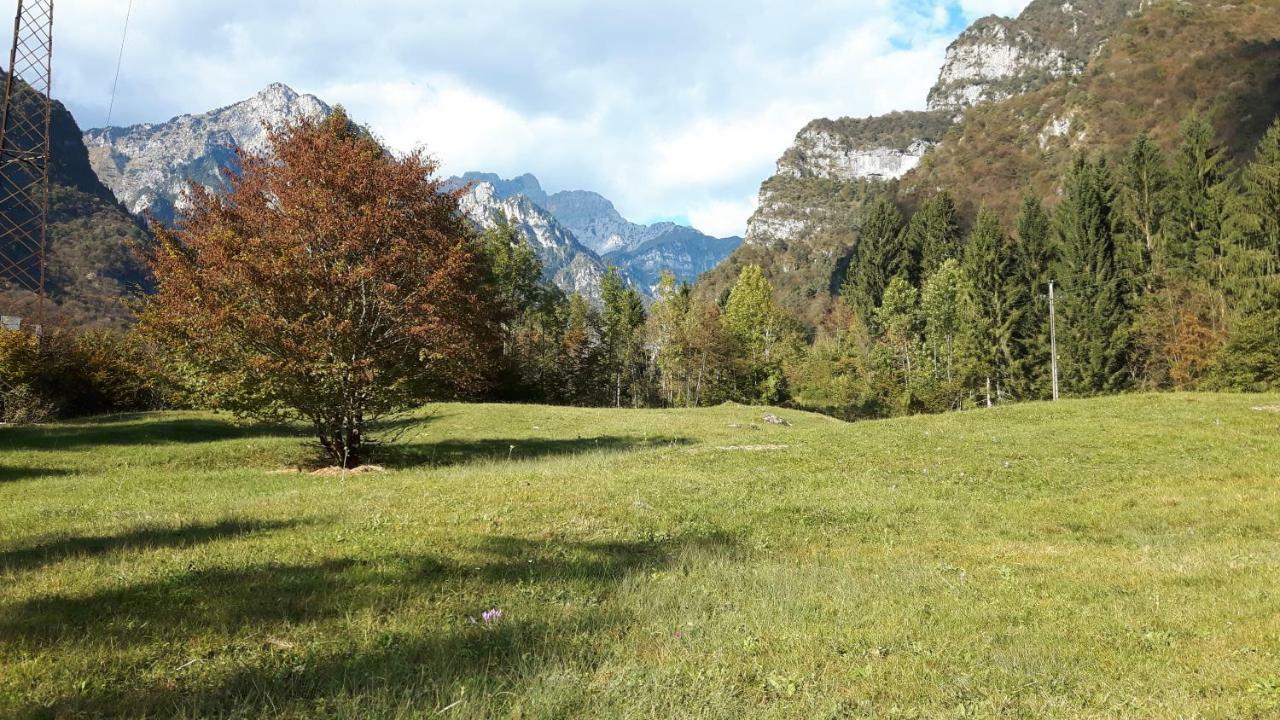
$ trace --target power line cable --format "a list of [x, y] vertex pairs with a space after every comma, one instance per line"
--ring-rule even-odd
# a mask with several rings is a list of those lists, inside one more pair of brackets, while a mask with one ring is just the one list
[[122, 35], [112, 87], [110, 101], [105, 126], [110, 127], [115, 102], [118, 84], [126, 42], [133, 1], [129, 0], [127, 7]]

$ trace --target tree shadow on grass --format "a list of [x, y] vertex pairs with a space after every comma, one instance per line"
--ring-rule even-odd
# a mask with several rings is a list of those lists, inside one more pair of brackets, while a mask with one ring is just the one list
[[297, 437], [302, 434], [298, 428], [262, 424], [246, 425], [222, 420], [187, 418], [140, 420], [115, 418], [100, 421], [44, 426], [26, 426], [0, 429], [0, 450], [38, 450], [53, 451], [105, 446], [140, 446], [182, 443], [187, 444], [264, 437]]
[[64, 476], [71, 474], [68, 470], [64, 469], [33, 467], [0, 466], [0, 484], [31, 479]]
[[170, 548], [192, 546], [247, 535], [299, 526], [300, 521], [252, 521], [229, 519], [216, 523], [183, 525], [172, 527], [142, 527], [117, 535], [66, 537], [46, 540], [26, 547], [0, 550], [0, 572], [39, 568], [71, 557], [94, 556], [115, 552], [160, 547]]
[[[650, 572], [698, 552], [734, 552], [731, 539], [715, 536], [660, 543], [535, 542], [519, 538], [493, 538], [478, 545], [474, 562], [444, 562], [429, 556], [391, 556], [374, 561], [343, 559], [308, 565], [273, 565], [245, 570], [218, 569], [76, 597], [57, 596], [20, 603], [0, 614], [0, 639], [15, 652], [45, 657], [45, 663], [77, 651], [104, 657], [110, 682], [91, 682], [88, 689], [54, 688], [59, 701], [22, 708], [19, 717], [129, 716], [144, 712], [161, 717], [305, 715], [343, 704], [368, 707], [390, 698], [397, 707], [441, 708], [463, 683], [472, 697], [502, 692], [508, 703], [546, 667], [590, 666], [609, 650], [601, 637], [630, 621], [625, 612], [601, 600], [634, 574]], [[157, 654], [185, 642], [201, 647], [209, 663], [233, 669], [192, 680], [179, 673], [133, 677], [140, 653], [154, 647]], [[518, 598], [564, 592], [593, 601], [552, 604], [553, 610], [538, 614], [509, 604], [501, 621], [491, 624], [471, 621], [491, 598], [514, 596]], [[371, 612], [387, 624], [381, 632], [367, 624]], [[223, 649], [208, 650], [220, 638]], [[423, 598], [431, 599], [423, 617]]]
[[555, 456], [618, 452], [631, 452], [656, 448], [682, 446], [692, 443], [688, 438], [660, 436], [648, 437], [600, 436], [574, 439], [552, 438], [496, 438], [472, 440], [444, 440], [432, 443], [412, 443], [379, 447], [377, 456], [380, 463], [396, 469], [419, 467], [444, 467], [482, 462], [497, 462], [531, 460]]

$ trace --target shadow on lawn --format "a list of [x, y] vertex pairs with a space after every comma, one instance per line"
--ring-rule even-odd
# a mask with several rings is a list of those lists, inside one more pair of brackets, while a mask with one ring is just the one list
[[65, 476], [71, 474], [69, 470], [51, 468], [29, 467], [0, 466], [0, 484], [38, 478]]
[[299, 521], [257, 521], [225, 520], [210, 524], [191, 524], [172, 527], [148, 527], [135, 529], [118, 535], [90, 536], [77, 536], [48, 540], [31, 546], [0, 551], [0, 571], [33, 569], [58, 562], [69, 557], [101, 555], [124, 550], [160, 547], [171, 548], [188, 546], [298, 526]]
[[646, 437], [599, 436], [573, 439], [529, 438], [499, 438], [472, 440], [444, 440], [432, 443], [389, 444], [377, 449], [377, 461], [389, 467], [400, 469], [425, 466], [442, 467], [489, 461], [526, 460], [562, 455], [578, 455], [592, 453], [625, 452], [654, 448], [689, 445], [691, 440], [680, 437]]
[[63, 450], [102, 446], [136, 446], [181, 443], [198, 443], [261, 437], [296, 436], [300, 434], [296, 428], [268, 425], [245, 425], [222, 420], [187, 418], [138, 420], [135, 416], [96, 421], [48, 426], [25, 426], [0, 429], [0, 450]]
[[[124, 680], [143, 646], [154, 645], [159, 654], [189, 638], [205, 649], [192, 663], [237, 657], [229, 673], [190, 679], [175, 670], [113, 683], [90, 683], [88, 692], [60, 687], [61, 699], [48, 705], [26, 707], [22, 718], [111, 715], [204, 716], [298, 714], [343, 703], [360, 708], [360, 695], [372, 694], [403, 708], [407, 702], [424, 710], [450, 703], [460, 682], [479, 698], [501, 689], [508, 703], [522, 684], [534, 681], [542, 668], [566, 663], [589, 667], [608, 647], [599, 637], [629, 620], [625, 612], [598, 601], [631, 575], [671, 564], [693, 550], [721, 553], [734, 551], [731, 539], [715, 536], [663, 543], [544, 543], [509, 537], [489, 539], [479, 547], [480, 559], [454, 565], [424, 556], [394, 556], [373, 562], [348, 559], [309, 565], [274, 565], [246, 570], [221, 569], [189, 573], [173, 579], [73, 597], [56, 596], [15, 605], [0, 615], [0, 640], [22, 653], [63, 655], [82, 651], [104, 657], [108, 674]], [[550, 616], [505, 605], [505, 616], [492, 626], [468, 622], [496, 598], [534, 597], [562, 591], [590, 601], [553, 603]], [[391, 619], [380, 634], [367, 628], [369, 613]], [[208, 649], [220, 641], [224, 649], [211, 653]], [[324, 622], [317, 633], [306, 625]]]

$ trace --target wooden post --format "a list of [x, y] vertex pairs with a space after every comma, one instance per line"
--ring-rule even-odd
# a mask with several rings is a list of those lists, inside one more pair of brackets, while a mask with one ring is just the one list
[[1051, 359], [1052, 391], [1053, 400], [1057, 402], [1060, 398], [1058, 357], [1056, 338], [1056, 318], [1055, 295], [1055, 285], [1054, 281], [1049, 281], [1049, 288], [1050, 320], [1051, 342]]

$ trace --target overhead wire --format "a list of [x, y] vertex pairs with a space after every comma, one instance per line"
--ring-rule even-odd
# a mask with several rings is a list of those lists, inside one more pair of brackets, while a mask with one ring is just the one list
[[127, 40], [129, 24], [132, 10], [133, 0], [128, 0], [121, 41], [117, 59], [117, 63], [112, 85], [108, 111], [105, 126], [109, 127], [111, 123], [122, 64], [123, 56]]

